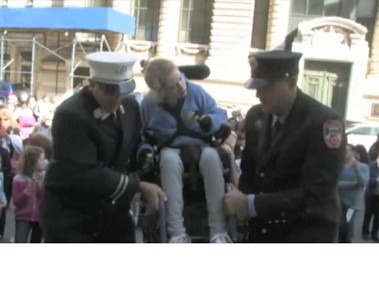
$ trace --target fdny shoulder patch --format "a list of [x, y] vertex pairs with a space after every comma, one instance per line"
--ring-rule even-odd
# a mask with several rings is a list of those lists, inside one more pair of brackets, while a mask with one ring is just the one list
[[339, 149], [342, 143], [342, 136], [343, 126], [342, 121], [341, 121], [337, 119], [326, 120], [323, 125], [323, 136], [326, 146], [331, 149]]

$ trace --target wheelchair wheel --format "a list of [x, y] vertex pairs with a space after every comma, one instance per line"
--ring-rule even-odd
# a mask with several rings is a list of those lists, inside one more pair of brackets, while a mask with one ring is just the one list
[[161, 241], [160, 235], [159, 220], [159, 214], [160, 213], [156, 212], [152, 214], [146, 214], [146, 209], [144, 208], [140, 214], [139, 218], [138, 227], [142, 230], [143, 240], [144, 243], [160, 243]]

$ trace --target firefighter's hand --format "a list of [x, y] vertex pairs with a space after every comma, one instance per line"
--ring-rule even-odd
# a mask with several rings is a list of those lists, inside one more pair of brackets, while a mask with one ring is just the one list
[[232, 216], [236, 216], [239, 221], [244, 221], [248, 219], [249, 218], [248, 199], [247, 195], [243, 193], [232, 185], [231, 185], [233, 188], [230, 192], [225, 195], [224, 202], [224, 207], [227, 215]]
[[142, 182], [140, 184], [140, 189], [142, 196], [149, 206], [157, 210], [159, 209], [159, 203], [167, 201], [167, 198], [165, 194], [161, 188], [157, 185], [152, 183]]

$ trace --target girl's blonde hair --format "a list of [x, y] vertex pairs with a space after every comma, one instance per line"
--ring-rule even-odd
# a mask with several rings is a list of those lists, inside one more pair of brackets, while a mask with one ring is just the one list
[[44, 154], [44, 149], [38, 146], [33, 146], [27, 145], [21, 154], [19, 166], [19, 172], [24, 175], [31, 177], [36, 170], [37, 164], [38, 159], [40, 158], [41, 154]]
[[[18, 127], [18, 124], [14, 116], [11, 111], [5, 108], [1, 108], [3, 109], [0, 109], [0, 125], [3, 130], [8, 132], [8, 134], [14, 129]], [[3, 122], [6, 121], [7, 121], [8, 126], [6, 127], [3, 126]]]

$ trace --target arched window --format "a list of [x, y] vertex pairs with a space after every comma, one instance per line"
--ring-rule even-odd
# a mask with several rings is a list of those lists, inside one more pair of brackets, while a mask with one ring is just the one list
[[368, 29], [367, 39], [371, 44], [375, 23], [376, 9], [376, 5], [378, 5], [378, 0], [292, 0], [290, 21], [289, 26], [289, 32], [295, 30], [300, 22], [324, 16], [337, 16], [351, 19], [363, 25]]

